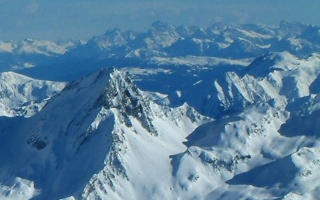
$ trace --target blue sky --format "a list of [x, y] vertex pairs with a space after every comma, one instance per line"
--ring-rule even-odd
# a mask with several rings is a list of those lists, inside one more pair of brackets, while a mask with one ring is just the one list
[[150, 26], [153, 21], [159, 20], [179, 25], [182, 24], [191, 24], [203, 26], [207, 26], [215, 22], [238, 23], [254, 23], [277, 24], [282, 20], [293, 21], [298, 21], [311, 24], [320, 25], [320, 0], [0, 0], [0, 40], [17, 40], [26, 38], [62, 40], [73, 38], [74, 39], [86, 39], [92, 36], [102, 34], [106, 29], [115, 27], [126, 29], [142, 30]]

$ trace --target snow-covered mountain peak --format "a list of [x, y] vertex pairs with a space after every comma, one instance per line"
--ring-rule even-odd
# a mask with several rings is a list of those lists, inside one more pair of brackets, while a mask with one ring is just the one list
[[[124, 71], [115, 69], [104, 69], [78, 80], [68, 84], [63, 91], [50, 100], [42, 110], [30, 118], [21, 120], [20, 125], [13, 129], [5, 124], [11, 119], [0, 120], [2, 127], [2, 135], [9, 136], [0, 141], [0, 166], [5, 172], [9, 169], [2, 165], [2, 160], [7, 160], [11, 163], [19, 163], [23, 162], [26, 167], [19, 167], [10, 169], [11, 172], [22, 178], [7, 182], [1, 189], [8, 190], [6, 185], [27, 183], [25, 190], [29, 191], [31, 196], [40, 195], [35, 198], [44, 199], [51, 197], [58, 198], [66, 197], [71, 194], [78, 198], [82, 197], [95, 199], [100, 196], [108, 196], [117, 199], [115, 191], [128, 188], [139, 196], [144, 189], [139, 185], [130, 185], [130, 180], [147, 168], [146, 172], [143, 177], [157, 177], [157, 168], [152, 168], [151, 165], [161, 165], [163, 175], [167, 177], [165, 183], [160, 183], [162, 188], [158, 192], [160, 196], [174, 195], [166, 193], [170, 179], [170, 155], [183, 151], [185, 147], [183, 143], [185, 136], [200, 124], [210, 120], [199, 114], [186, 104], [176, 108], [171, 108], [157, 104], [150, 99], [148, 92], [139, 90]], [[132, 165], [131, 158], [140, 160], [141, 156], [145, 158], [143, 162]], [[43, 180], [42, 175], [49, 172], [50, 176]], [[129, 198], [131, 194], [121, 194], [122, 198]], [[4, 149], [9, 149], [10, 156], [6, 155]], [[150, 157], [150, 151], [155, 153], [156, 157]], [[12, 137], [20, 138], [14, 142]], [[151, 181], [155, 187], [158, 183]], [[107, 183], [101, 187], [101, 182]], [[74, 187], [67, 187], [72, 183]], [[8, 130], [12, 134], [7, 134]], [[28, 180], [33, 180], [29, 184]], [[0, 175], [0, 179], [4, 178]]]
[[36, 40], [28, 38], [21, 41], [15, 41], [17, 42], [12, 41], [5, 43], [2, 43], [2, 46], [5, 47], [4, 45], [6, 44], [7, 50], [10, 50], [11, 53], [15, 53], [19, 55], [37, 55], [52, 56], [56, 56], [61, 55], [65, 53], [71, 48], [75, 45], [72, 41], [68, 42], [59, 43], [51, 41], [45, 40]]
[[264, 55], [257, 58], [248, 66], [248, 70], [257, 75], [259, 74], [260, 72], [262, 76], [266, 75], [263, 73], [267, 73], [275, 69], [282, 70], [290, 70], [290, 67], [294, 67], [291, 65], [297, 63], [293, 62], [299, 60], [293, 55], [288, 52], [273, 52]]
[[[274, 53], [269, 53], [256, 59], [250, 64], [245, 72], [251, 74], [258, 76], [265, 76], [269, 73], [274, 71], [278, 71], [284, 75], [287, 74], [287, 75], [291, 74], [298, 73], [298, 71], [305, 71], [306, 74], [309, 71], [317, 71], [318, 68], [317, 65], [319, 62], [319, 55], [315, 53], [311, 55], [306, 59], [301, 59], [288, 52], [276, 52]], [[307, 78], [308, 77], [302, 77]]]
[[[121, 71], [114, 69], [110, 75], [110, 79], [108, 83], [108, 85], [106, 89], [107, 101], [108, 101], [110, 105], [109, 104], [110, 107], [119, 108], [123, 108], [127, 110], [126, 106], [136, 106], [141, 95], [139, 90], [134, 85], [126, 72]], [[130, 113], [129, 111], [128, 109], [128, 113]]]
[[142, 92], [137, 88], [130, 78], [128, 73], [124, 71], [113, 68], [104, 68], [96, 72], [79, 80], [71, 82], [69, 85], [67, 85], [64, 91], [69, 92], [90, 90], [92, 93], [95, 89], [94, 96], [91, 94], [91, 98], [96, 99], [100, 106], [106, 106], [108, 109], [111, 108], [123, 109], [123, 112], [130, 114], [129, 109], [130, 105], [131, 106], [135, 107], [144, 96]]
[[117, 29], [113, 29], [106, 31], [104, 35], [99, 36], [95, 37], [88, 41], [88, 44], [91, 45], [96, 45], [102, 50], [111, 48], [115, 48], [120, 47], [125, 45], [130, 41], [131, 37], [134, 37], [129, 33], [131, 32], [122, 32], [121, 30]]
[[153, 22], [151, 26], [153, 30], [161, 32], [170, 31], [175, 30], [175, 26], [171, 25], [168, 23], [160, 21], [156, 21], [154, 22]]
[[5, 42], [1, 41], [0, 44], [0, 53], [12, 53], [15, 47], [14, 46], [11, 42]]

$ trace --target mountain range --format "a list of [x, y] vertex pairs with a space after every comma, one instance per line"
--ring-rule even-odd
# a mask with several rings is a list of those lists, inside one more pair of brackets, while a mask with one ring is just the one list
[[34, 46], [45, 44], [52, 47], [31, 48], [33, 53], [21, 53], [24, 48], [9, 42], [0, 43], [0, 56], [16, 58], [23, 63], [33, 63], [33, 67], [14, 67], [16, 60], [2, 59], [7, 66], [0, 75], [0, 199], [10, 200], [29, 199], [35, 200], [52, 199], [70, 200], [83, 199], [141, 200], [146, 199], [195, 199], [199, 200], [232, 199], [317, 199], [320, 194], [320, 142], [319, 138], [320, 82], [320, 30], [317, 26], [283, 22], [278, 26], [254, 25], [230, 25], [216, 24], [207, 28], [188, 26], [177, 27], [156, 21], [148, 31], [141, 33], [114, 29], [84, 42], [70, 42], [57, 44], [52, 42], [31, 42]]

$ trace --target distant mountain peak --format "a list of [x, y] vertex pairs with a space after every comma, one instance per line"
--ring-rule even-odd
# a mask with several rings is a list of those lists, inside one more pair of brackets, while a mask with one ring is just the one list
[[156, 21], [152, 23], [151, 27], [156, 30], [161, 31], [165, 31], [173, 28], [175, 26], [173, 26], [166, 22], [160, 21]]

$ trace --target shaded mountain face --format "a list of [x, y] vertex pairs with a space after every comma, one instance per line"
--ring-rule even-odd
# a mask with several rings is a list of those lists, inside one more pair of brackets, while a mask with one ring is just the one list
[[[44, 53], [53, 60], [44, 60], [51, 65], [39, 65], [19, 72], [50, 79], [75, 80], [68, 82], [41, 81], [13, 72], [0, 73], [0, 200], [23, 199], [41, 200], [48, 199], [109, 199], [156, 200], [197, 199], [201, 200], [230, 199], [317, 199], [319, 195], [319, 148], [320, 78], [320, 56], [317, 42], [319, 28], [308, 25], [282, 22], [278, 28], [260, 25], [226, 25], [217, 24], [205, 29], [193, 26], [187, 27], [176, 27], [165, 23], [157, 22], [145, 33], [125, 32], [117, 29], [111, 30], [86, 42], [63, 47], [49, 43], [26, 41], [35, 55]], [[0, 47], [10, 53], [17, 51], [17, 46], [1, 43]], [[107, 67], [117, 64], [117, 68]]]

